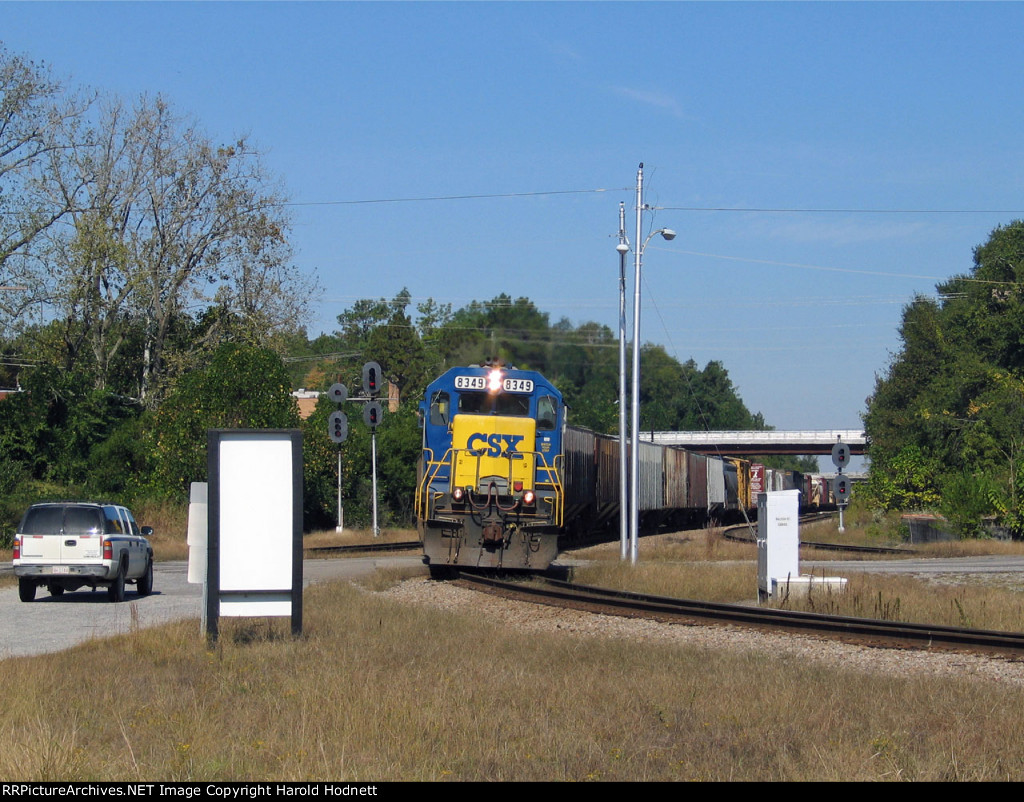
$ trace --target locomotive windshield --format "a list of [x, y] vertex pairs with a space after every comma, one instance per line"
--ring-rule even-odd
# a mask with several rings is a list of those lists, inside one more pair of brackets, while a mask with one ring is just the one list
[[502, 393], [485, 393], [469, 392], [458, 394], [458, 412], [471, 414], [520, 416], [529, 416], [530, 395]]

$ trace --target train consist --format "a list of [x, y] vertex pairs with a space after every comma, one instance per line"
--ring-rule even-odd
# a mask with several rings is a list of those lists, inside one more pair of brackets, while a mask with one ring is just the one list
[[[538, 372], [487, 365], [451, 369], [429, 385], [419, 406], [424, 428], [415, 505], [425, 558], [434, 574], [453, 566], [543, 570], [557, 557], [559, 537], [615, 527], [619, 513], [619, 439], [568, 425], [562, 394]], [[660, 527], [693, 525], [756, 508], [756, 492], [800, 488], [808, 501], [820, 505], [828, 503], [828, 480], [788, 471], [775, 471], [741, 459], [708, 457], [678, 448], [641, 442], [638, 458], [640, 478], [639, 512], [642, 530], [653, 531]]]

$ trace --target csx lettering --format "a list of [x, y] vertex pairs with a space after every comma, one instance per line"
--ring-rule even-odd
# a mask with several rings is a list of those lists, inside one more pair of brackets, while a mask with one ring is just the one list
[[516, 453], [519, 442], [524, 439], [524, 435], [473, 433], [467, 440], [467, 449], [472, 450], [482, 450], [487, 447], [486, 455], [490, 457], [498, 457], [503, 454], [502, 443], [506, 444], [505, 453]]

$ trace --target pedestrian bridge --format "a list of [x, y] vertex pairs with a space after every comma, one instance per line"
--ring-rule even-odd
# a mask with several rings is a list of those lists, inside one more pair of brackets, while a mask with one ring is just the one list
[[716, 455], [828, 455], [837, 442], [846, 443], [850, 448], [851, 455], [864, 455], [867, 445], [867, 439], [863, 429], [834, 430], [670, 432], [648, 432], [639, 434], [641, 440], [658, 444], [681, 446], [693, 452]]

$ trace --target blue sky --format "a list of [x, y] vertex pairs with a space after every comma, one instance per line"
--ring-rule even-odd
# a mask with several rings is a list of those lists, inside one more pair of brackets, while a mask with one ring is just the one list
[[[666, 226], [679, 232], [671, 244], [653, 239], [644, 257], [642, 335], [684, 360], [722, 360], [748, 406], [779, 428], [854, 428], [867, 397], [898, 346], [897, 328], [903, 304], [971, 265], [972, 251], [997, 225], [1024, 216], [1024, 109], [1018, 84], [1024, 71], [1024, 5], [1013, 3], [69, 3], [0, 3], [0, 38], [8, 49], [44, 61], [68, 81], [126, 95], [162, 93], [219, 142], [245, 132], [261, 147], [292, 200], [296, 263], [318, 274], [323, 289], [309, 330], [333, 330], [336, 315], [358, 298], [390, 296], [407, 286], [416, 301], [429, 297], [458, 306], [504, 293], [528, 296], [552, 317], [617, 325], [618, 203], [625, 200], [631, 241], [637, 164], [645, 163], [646, 230]], [[514, 196], [354, 204], [351, 202], [469, 195]]]

